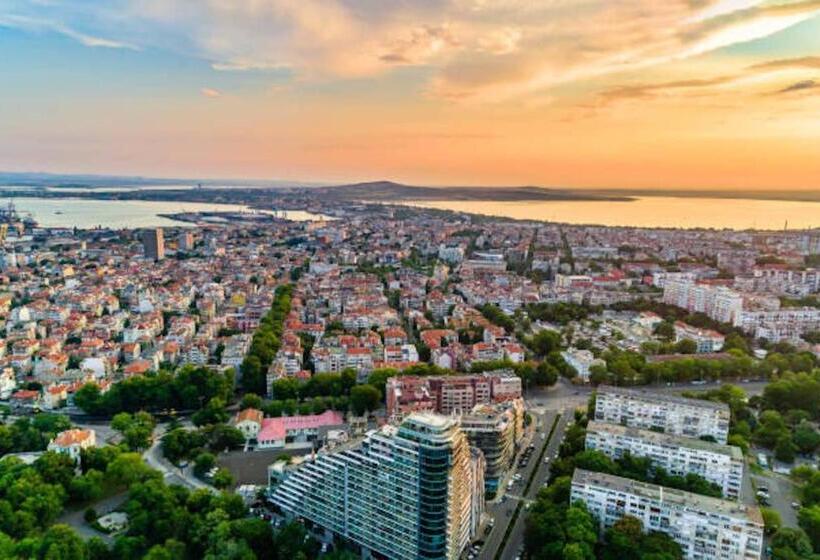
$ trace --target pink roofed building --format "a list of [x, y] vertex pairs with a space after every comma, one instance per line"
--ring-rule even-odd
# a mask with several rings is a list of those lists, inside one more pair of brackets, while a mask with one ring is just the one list
[[341, 412], [328, 410], [321, 414], [314, 415], [268, 418], [263, 419], [261, 428], [257, 436], [258, 445], [259, 449], [282, 448], [289, 444], [309, 443], [315, 441], [320, 435], [321, 431], [336, 426], [344, 425], [344, 417]]

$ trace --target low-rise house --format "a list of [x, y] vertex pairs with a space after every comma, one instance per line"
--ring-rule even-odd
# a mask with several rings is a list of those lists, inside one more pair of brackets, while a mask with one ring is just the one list
[[75, 461], [79, 460], [82, 450], [96, 446], [96, 434], [94, 430], [88, 429], [70, 429], [60, 433], [48, 444], [48, 450], [54, 452], [67, 454]]

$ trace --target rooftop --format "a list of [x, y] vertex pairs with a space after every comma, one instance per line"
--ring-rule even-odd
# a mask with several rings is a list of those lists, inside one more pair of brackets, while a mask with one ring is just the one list
[[698, 399], [693, 399], [672, 395], [663, 394], [641, 390], [610, 386], [599, 386], [597, 395], [608, 394], [661, 403], [672, 403], [724, 412], [729, 414], [729, 409], [728, 404]]
[[739, 461], [743, 460], [742, 452], [738, 447], [687, 437], [641, 429], [603, 422], [590, 421], [587, 427], [587, 433], [604, 433], [641, 439], [659, 445], [688, 448], [728, 456]]
[[760, 510], [756, 505], [746, 505], [733, 501], [701, 495], [612, 475], [579, 469], [575, 469], [572, 484], [583, 486], [587, 485], [600, 487], [620, 492], [634, 495], [675, 507], [695, 510], [743, 519], [751, 523], [758, 524], [762, 527], [763, 522]]

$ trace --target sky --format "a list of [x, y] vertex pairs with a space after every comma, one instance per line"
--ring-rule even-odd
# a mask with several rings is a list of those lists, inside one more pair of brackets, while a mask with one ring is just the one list
[[342, 182], [388, 179], [412, 184], [705, 189], [820, 189], [820, 0], [0, 0], [0, 170], [143, 175], [157, 177], [242, 178]]

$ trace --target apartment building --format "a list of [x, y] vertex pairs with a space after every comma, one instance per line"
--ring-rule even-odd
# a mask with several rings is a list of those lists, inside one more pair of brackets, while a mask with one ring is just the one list
[[679, 342], [683, 340], [692, 340], [696, 345], [696, 353], [710, 353], [719, 351], [724, 347], [725, 337], [721, 334], [711, 329], [701, 329], [687, 324], [681, 321], [676, 321], [674, 324], [675, 342]]
[[376, 555], [399, 560], [415, 560], [419, 558], [456, 560], [473, 537], [484, 504], [476, 498], [483, 490], [481, 454], [472, 452], [467, 437], [455, 419], [433, 414], [416, 414], [409, 417], [398, 427], [390, 425], [369, 433], [363, 441], [343, 447], [293, 466], [272, 465], [271, 471], [279, 470], [275, 477], [278, 481], [271, 490], [272, 501], [290, 516], [304, 518], [358, 547], [365, 556]]
[[615, 387], [602, 386], [598, 390], [596, 400], [594, 421], [604, 422], [693, 438], [712, 437], [717, 443], [726, 444], [728, 436], [730, 415], [728, 404], [686, 398]]
[[727, 287], [698, 284], [688, 279], [668, 279], [664, 285], [663, 302], [694, 312], [704, 313], [716, 321], [733, 324], [743, 309], [743, 299], [740, 293]]
[[682, 547], [684, 558], [691, 560], [756, 560], [761, 558], [764, 524], [758, 506], [747, 506], [734, 501], [708, 497], [606, 474], [576, 469], [572, 479], [571, 500], [583, 502], [600, 523], [599, 530], [602, 532], [624, 516], [637, 517], [642, 523], [645, 531], [657, 531], [667, 534]]
[[671, 475], [684, 476], [688, 474], [696, 474], [717, 485], [721, 488], [724, 498], [736, 500], [741, 498], [744, 463], [740, 448], [701, 440], [612, 424], [591, 421], [588, 425], [585, 445], [586, 449], [599, 451], [614, 459], [627, 455], [650, 458], [654, 467], [662, 468]]
[[478, 405], [469, 413], [461, 416], [460, 422], [461, 428], [467, 436], [471, 445], [481, 450], [486, 463], [484, 479], [487, 492], [495, 492], [503, 475], [513, 462], [518, 444], [523, 434], [523, 426], [524, 406], [522, 401], [518, 399], [507, 403], [495, 405]]
[[386, 403], [388, 416], [398, 418], [415, 411], [428, 411], [442, 414], [463, 413], [471, 411], [476, 405], [503, 402], [520, 399], [522, 395], [521, 379], [510, 370], [499, 370], [475, 375], [429, 377], [406, 376], [390, 378], [386, 384]]

